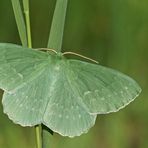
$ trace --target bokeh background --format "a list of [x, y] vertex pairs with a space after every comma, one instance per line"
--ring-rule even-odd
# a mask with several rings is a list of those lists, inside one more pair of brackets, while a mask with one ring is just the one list
[[[55, 133], [51, 140], [51, 148], [132, 148], [148, 148], [148, 71], [148, 0], [106, 0], [108, 1], [100, 0], [69, 0], [69, 3], [64, 36], [63, 47], [63, 51], [70, 50], [84, 55], [99, 61], [100, 64], [114, 68], [123, 72], [134, 78], [141, 86], [143, 90], [140, 96], [132, 103], [127, 107], [119, 112], [106, 115], [99, 115], [96, 123], [94, 127], [90, 129], [88, 133], [73, 139], [62, 137]], [[46, 47], [52, 16], [55, 0], [30, 0], [32, 34], [33, 44], [34, 47]], [[33, 128], [24, 128], [14, 124], [3, 114], [2, 105], [0, 102], [0, 148], [35, 148], [35, 134]], [[10, 0], [0, 0], [0, 42], [10, 42], [20, 44], [19, 36], [18, 33]]]

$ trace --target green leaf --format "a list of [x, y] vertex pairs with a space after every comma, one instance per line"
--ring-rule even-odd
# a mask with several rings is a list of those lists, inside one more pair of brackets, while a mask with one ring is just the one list
[[[61, 54], [54, 54], [36, 51], [32, 49], [26, 49], [20, 46], [5, 44], [6, 45], [0, 44], [0, 56], [3, 57], [0, 61], [0, 84], [1, 88], [6, 90], [4, 93], [2, 101], [4, 107], [4, 111], [9, 117], [13, 121], [23, 126], [33, 126], [42, 123], [52, 130], [64, 136], [74, 137], [88, 131], [88, 129], [94, 125], [97, 114], [104, 114], [117, 111], [124, 107], [136, 98], [142, 90], [135, 81], [127, 76], [117, 71], [98, 65], [76, 60], [67, 59]], [[23, 81], [19, 81], [20, 78], [19, 74], [23, 76]], [[14, 70], [16, 74], [12, 74]]]
[[18, 28], [19, 33], [22, 44], [24, 47], [27, 47], [27, 40], [26, 27], [25, 23], [24, 18], [21, 7], [20, 2], [19, 0], [11, 0], [13, 8], [16, 21]]
[[56, 6], [53, 17], [51, 28], [50, 34], [47, 47], [50, 48], [58, 50], [56, 51], [61, 51], [63, 36], [64, 28], [66, 13], [67, 6], [68, 0], [57, 0], [56, 5]]

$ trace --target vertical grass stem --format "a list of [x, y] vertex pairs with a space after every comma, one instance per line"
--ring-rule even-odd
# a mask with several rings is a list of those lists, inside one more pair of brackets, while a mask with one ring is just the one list
[[[28, 45], [29, 48], [32, 48], [31, 31], [30, 22], [29, 5], [29, 0], [23, 0], [23, 4], [25, 16], [26, 24], [27, 33]], [[36, 144], [37, 148], [42, 148], [42, 143], [41, 140], [42, 142], [41, 137], [41, 126], [40, 125], [36, 125], [35, 127], [36, 137]]]
[[29, 0], [23, 0], [24, 11], [25, 15], [26, 23], [27, 32], [28, 46], [30, 49], [32, 46], [31, 33], [30, 21], [29, 8]]

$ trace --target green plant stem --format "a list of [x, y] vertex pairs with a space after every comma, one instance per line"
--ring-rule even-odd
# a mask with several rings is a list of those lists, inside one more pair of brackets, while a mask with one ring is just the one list
[[[30, 22], [29, 7], [29, 0], [23, 0], [24, 11], [25, 15], [26, 24], [27, 32], [28, 46], [30, 48], [32, 48], [31, 31]], [[41, 126], [40, 125], [36, 125], [35, 127], [36, 137], [36, 144], [37, 148], [42, 148], [42, 143], [41, 140], [42, 142], [41, 137]]]
[[37, 144], [36, 142], [37, 148], [42, 148], [42, 144], [41, 135], [41, 125], [37, 125], [35, 126], [36, 136], [36, 140]]
[[31, 36], [31, 32], [30, 21], [29, 8], [29, 0], [23, 0], [24, 11], [25, 15], [26, 23], [27, 32], [28, 46], [30, 48], [32, 48], [32, 43]]
[[67, 8], [68, 0], [57, 0], [55, 9], [52, 22], [51, 27], [51, 29], [50, 33], [47, 47], [52, 49], [56, 49], [59, 52], [61, 52], [62, 47], [63, 35], [65, 22], [66, 12]]

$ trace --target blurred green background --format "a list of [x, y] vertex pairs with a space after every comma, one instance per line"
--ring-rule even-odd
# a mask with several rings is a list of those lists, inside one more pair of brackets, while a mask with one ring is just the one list
[[[127, 107], [119, 112], [106, 115], [99, 115], [96, 123], [94, 127], [90, 129], [88, 133], [73, 139], [62, 137], [55, 133], [51, 140], [51, 148], [131, 148], [148, 148], [148, 90], [148, 0], [112, 0], [108, 1], [100, 0], [69, 0], [69, 4], [65, 29], [63, 49], [73, 51], [84, 55], [99, 61], [101, 65], [109, 66], [129, 75], [135, 79], [141, 86], [143, 90], [141, 95], [132, 103]], [[34, 47], [46, 47], [48, 36], [55, 0], [32, 0], [30, 4], [31, 14], [31, 21], [33, 44]], [[2, 105], [0, 102], [0, 148], [34, 148], [35, 143], [34, 132], [34, 128], [24, 128], [14, 124], [3, 114]], [[19, 36], [18, 33], [10, 0], [0, 0], [0, 42], [10, 42], [20, 44]]]

